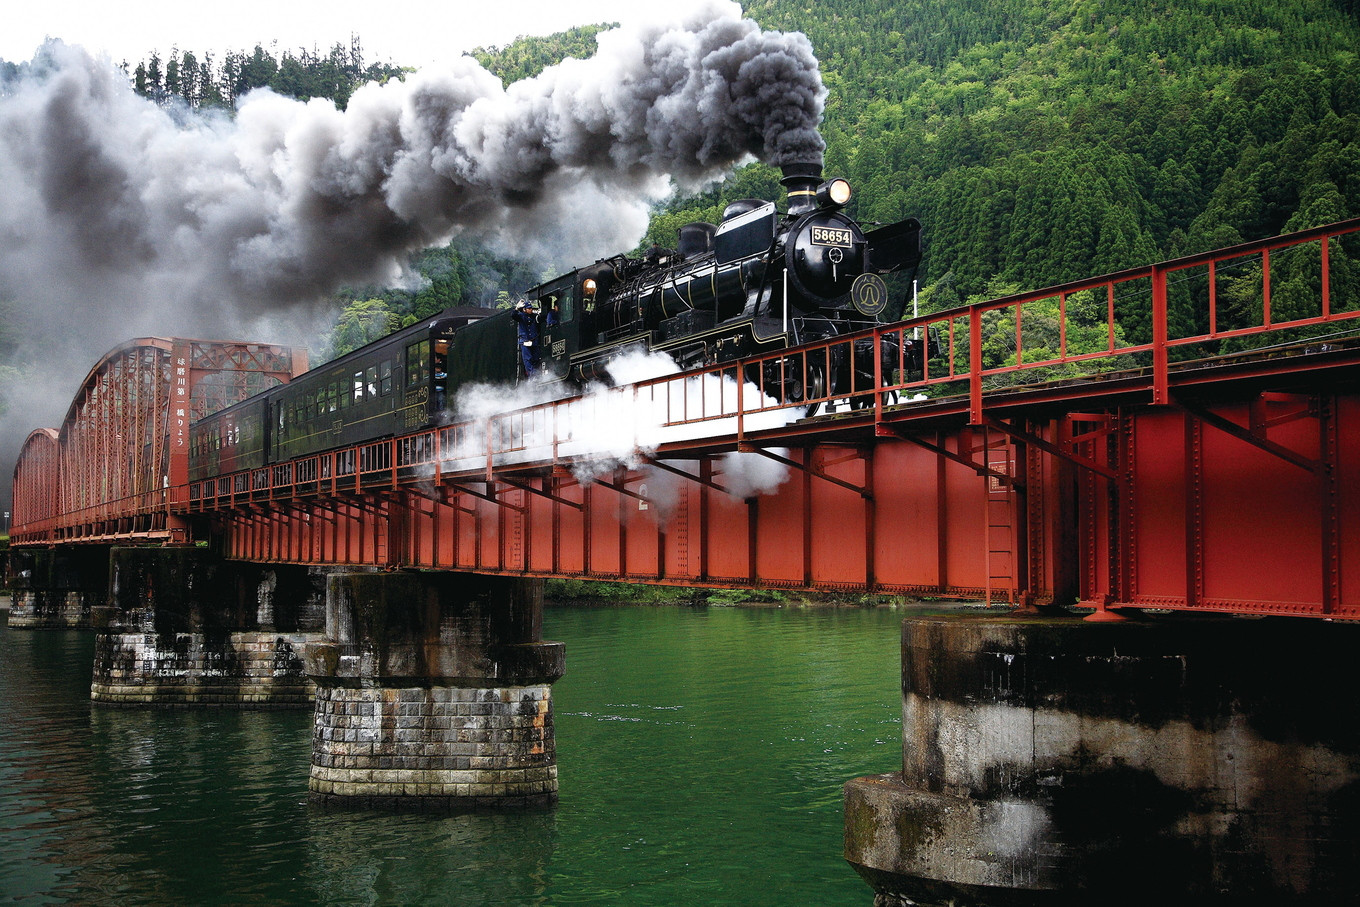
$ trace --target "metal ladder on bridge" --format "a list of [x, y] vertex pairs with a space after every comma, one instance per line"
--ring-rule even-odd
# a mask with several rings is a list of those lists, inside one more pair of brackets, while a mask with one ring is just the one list
[[[1014, 487], [991, 474], [984, 476], [987, 485], [985, 516], [986, 575], [987, 579], [985, 602], [990, 607], [994, 595], [1004, 591], [1006, 602], [1014, 604], [1016, 599], [1015, 562], [1015, 516], [1016, 498]], [[994, 472], [1013, 476], [1015, 467], [1011, 445], [1004, 441], [1001, 447], [992, 447], [989, 442], [984, 450], [986, 466]]]

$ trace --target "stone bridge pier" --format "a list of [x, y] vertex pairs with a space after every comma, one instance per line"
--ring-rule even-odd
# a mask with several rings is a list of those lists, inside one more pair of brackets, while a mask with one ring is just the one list
[[303, 653], [308, 641], [319, 637], [324, 625], [323, 577], [301, 566], [252, 564], [223, 560], [206, 549], [190, 547], [113, 548], [107, 574], [107, 603], [93, 609], [91, 621], [98, 631], [91, 694], [92, 702], [117, 705], [268, 707], [308, 707], [313, 701], [313, 689], [303, 670]]
[[564, 674], [564, 645], [542, 640], [543, 580], [460, 573], [358, 572], [330, 575], [327, 588], [327, 640], [307, 647], [307, 672], [317, 687], [310, 789], [314, 800], [381, 808], [445, 809], [466, 806], [530, 806], [555, 803], [558, 790], [551, 685]]
[[14, 585], [9, 625], [16, 628], [39, 629], [80, 629], [92, 627], [92, 611], [104, 604], [109, 570], [110, 548], [101, 544], [46, 549], [15, 549], [10, 552]]

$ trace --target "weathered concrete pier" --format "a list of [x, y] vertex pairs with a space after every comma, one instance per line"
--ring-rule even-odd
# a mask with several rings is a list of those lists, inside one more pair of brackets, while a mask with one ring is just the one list
[[106, 604], [92, 609], [92, 623], [98, 631], [91, 695], [96, 703], [117, 705], [271, 707], [309, 708], [314, 690], [303, 669], [303, 649], [324, 631], [324, 577], [300, 566], [256, 565], [224, 561], [204, 549], [191, 547], [112, 549]]
[[542, 640], [543, 581], [462, 573], [351, 571], [226, 561], [204, 547], [170, 546], [76, 550], [83, 556], [76, 570], [72, 560], [41, 551], [30, 557], [15, 625], [31, 629], [89, 627], [98, 630], [90, 698], [99, 705], [169, 707], [315, 708], [310, 789], [316, 799], [329, 803], [424, 809], [470, 806], [531, 806], [556, 802], [557, 776], [551, 686], [564, 672], [564, 646]]
[[93, 609], [102, 605], [107, 586], [110, 550], [108, 546], [82, 546], [51, 549], [17, 549], [10, 552], [13, 584], [10, 626], [22, 628], [74, 629], [91, 627]]
[[1349, 692], [1360, 628], [1296, 620], [1171, 617], [1095, 625], [1070, 617], [972, 617], [909, 618], [902, 632], [903, 770], [854, 780], [845, 787], [845, 857], [875, 889], [877, 907], [917, 904], [1332, 904], [1355, 897], [1354, 867], [1360, 856], [1360, 706]]

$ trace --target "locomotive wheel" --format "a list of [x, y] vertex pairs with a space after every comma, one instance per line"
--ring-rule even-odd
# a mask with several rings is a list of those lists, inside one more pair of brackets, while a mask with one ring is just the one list
[[[824, 396], [827, 391], [827, 382], [823, 367], [817, 363], [808, 364], [806, 368], [806, 382], [804, 378], [804, 368], [801, 356], [786, 360], [786, 374], [784, 403], [800, 403]], [[815, 415], [820, 407], [820, 403], [814, 403], [809, 406], [807, 417]]]
[[822, 368], [818, 365], [808, 365], [806, 372], [806, 383], [803, 379], [803, 370], [800, 362], [788, 381], [788, 391], [786, 395], [786, 402], [802, 402], [807, 399], [823, 396], [826, 391], [826, 383]]
[[[765, 393], [778, 399], [780, 403], [793, 405], [824, 396], [828, 386], [824, 368], [821, 364], [814, 363], [807, 365], [805, 381], [803, 360], [800, 355], [783, 360], [767, 362], [764, 367], [764, 381], [759, 383]], [[807, 416], [815, 415], [820, 406], [820, 402], [810, 405]], [[748, 375], [748, 380], [757, 385], [757, 374], [753, 369]]]

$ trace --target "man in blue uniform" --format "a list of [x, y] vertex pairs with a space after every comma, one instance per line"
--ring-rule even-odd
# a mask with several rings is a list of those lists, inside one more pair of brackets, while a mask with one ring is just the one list
[[512, 314], [517, 326], [517, 341], [526, 379], [536, 374], [540, 366], [538, 346], [539, 332], [537, 317], [538, 313], [531, 302], [521, 297], [515, 304]]

